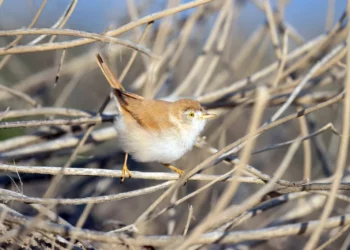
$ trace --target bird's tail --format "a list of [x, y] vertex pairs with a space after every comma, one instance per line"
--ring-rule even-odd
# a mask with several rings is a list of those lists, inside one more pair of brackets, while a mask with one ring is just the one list
[[96, 56], [97, 62], [100, 68], [107, 80], [110, 85], [113, 89], [121, 91], [125, 91], [125, 90], [120, 81], [116, 78], [112, 72], [112, 71], [109, 66], [104, 60], [100, 53], [97, 53]]
[[96, 56], [97, 62], [101, 70], [112, 88], [113, 88], [115, 96], [117, 97], [120, 102], [120, 98], [121, 99], [125, 102], [127, 102], [127, 99], [130, 98], [138, 100], [143, 100], [143, 97], [138, 95], [137, 94], [126, 91], [121, 83], [114, 75], [111, 69], [107, 63], [106, 63], [101, 55], [102, 54], [97, 53]]
[[131, 103], [139, 102], [140, 101], [144, 98], [136, 94], [132, 93], [126, 91], [119, 80], [115, 77], [111, 69], [107, 63], [105, 61], [101, 55], [101, 54], [97, 53], [96, 56], [97, 62], [100, 68], [113, 90], [113, 98], [115, 102], [117, 109], [118, 113], [121, 113], [123, 109], [124, 110], [128, 110], [128, 105]]

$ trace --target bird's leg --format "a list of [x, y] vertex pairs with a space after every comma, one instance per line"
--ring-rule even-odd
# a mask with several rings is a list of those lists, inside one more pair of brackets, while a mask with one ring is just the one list
[[167, 167], [173, 171], [179, 174], [180, 176], [183, 175], [184, 171], [185, 170], [182, 170], [173, 166], [169, 164], [164, 164], [163, 162], [163, 165]]
[[128, 175], [129, 179], [130, 177], [131, 179], [132, 175], [127, 166], [128, 154], [129, 153], [125, 153], [124, 163], [122, 169], [122, 174], [121, 181], [122, 183], [125, 179], [126, 175]]

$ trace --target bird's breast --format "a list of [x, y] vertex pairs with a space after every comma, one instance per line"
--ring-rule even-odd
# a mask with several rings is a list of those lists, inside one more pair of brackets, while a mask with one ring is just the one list
[[136, 161], [143, 162], [149, 162], [172, 163], [180, 158], [193, 147], [196, 137], [191, 131], [181, 130], [175, 127], [164, 129], [161, 131], [151, 131], [147, 130], [136, 123], [125, 123], [124, 118], [120, 118], [115, 121], [115, 126], [117, 130], [119, 143], [123, 150], [131, 155]]

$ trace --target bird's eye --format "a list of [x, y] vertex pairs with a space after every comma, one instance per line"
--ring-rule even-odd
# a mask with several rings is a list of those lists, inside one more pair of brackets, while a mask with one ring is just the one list
[[187, 115], [189, 115], [189, 117], [193, 118], [195, 116], [194, 112], [191, 112]]

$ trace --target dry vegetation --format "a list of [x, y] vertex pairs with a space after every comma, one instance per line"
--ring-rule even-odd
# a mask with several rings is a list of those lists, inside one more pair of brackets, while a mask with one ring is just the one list
[[[350, 127], [350, 77], [346, 72], [350, 54], [347, 50], [349, 5], [338, 21], [333, 23], [335, 1], [329, 0], [325, 33], [307, 41], [283, 17], [289, 2], [280, 0], [275, 7], [267, 0], [236, 1], [224, 0], [166, 1], [160, 12], [149, 11], [149, 0], [137, 5], [133, 0], [128, 0], [124, 24], [112, 25], [106, 23], [100, 34], [64, 28], [77, 6], [85, 1], [72, 0], [52, 27], [34, 28], [38, 19], [44, 14], [47, 1], [43, 0], [26, 28], [10, 30], [2, 24], [0, 32], [0, 109], [0, 168], [1, 172], [0, 205], [0, 240], [2, 248], [18, 247], [28, 249], [300, 249], [348, 249], [350, 243], [349, 176], [347, 157]], [[195, 149], [174, 165], [185, 170], [185, 175], [180, 178], [157, 163], [141, 164], [131, 161], [132, 179], [119, 183], [123, 156], [115, 142], [116, 134], [112, 123], [114, 111], [113, 104], [109, 104], [109, 88], [94, 59], [96, 51], [103, 53], [126, 88], [148, 98], [161, 98], [172, 100], [183, 97], [196, 98], [219, 117], [207, 125], [202, 138], [198, 138]], [[247, 39], [242, 38], [237, 27], [237, 20], [245, 4], [252, 4], [265, 15], [265, 21], [257, 26]]]

